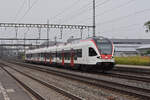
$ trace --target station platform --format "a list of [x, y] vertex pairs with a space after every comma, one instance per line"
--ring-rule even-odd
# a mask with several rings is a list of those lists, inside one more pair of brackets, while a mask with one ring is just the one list
[[150, 66], [146, 66], [134, 65], [126, 65], [118, 64], [116, 65], [115, 66], [115, 67], [119, 67], [128, 68], [133, 68], [142, 69], [146, 69], [144, 70], [149, 69], [150, 71]]
[[3, 70], [0, 68], [0, 100], [33, 100], [31, 96], [19, 85], [16, 81]]

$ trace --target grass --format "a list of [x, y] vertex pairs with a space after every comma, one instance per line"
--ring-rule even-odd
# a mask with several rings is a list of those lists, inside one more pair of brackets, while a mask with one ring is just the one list
[[150, 66], [150, 57], [145, 57], [147, 56], [143, 57], [139, 56], [135, 56], [133, 57], [115, 57], [115, 60], [116, 64], [120, 64], [133, 65], [141, 65]]

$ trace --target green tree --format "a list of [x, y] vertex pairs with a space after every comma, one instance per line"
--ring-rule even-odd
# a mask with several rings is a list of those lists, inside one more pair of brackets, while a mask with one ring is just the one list
[[146, 32], [149, 32], [150, 30], [150, 21], [148, 21], [143, 25], [146, 26], [147, 30], [146, 28]]
[[150, 54], [150, 50], [149, 51], [148, 49], [147, 54]]

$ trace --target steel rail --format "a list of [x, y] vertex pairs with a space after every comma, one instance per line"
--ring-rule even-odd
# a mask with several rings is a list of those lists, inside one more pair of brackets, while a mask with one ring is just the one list
[[150, 78], [141, 76], [130, 75], [126, 74], [119, 73], [115, 73], [109, 72], [111, 73], [104, 75], [107, 76], [108, 76], [120, 78], [132, 80], [146, 82], [150, 82]]
[[150, 70], [139, 68], [124, 68], [120, 67], [116, 67], [112, 70], [116, 72], [129, 72], [137, 74], [146, 74], [150, 75]]
[[114, 91], [119, 91], [117, 92], [125, 93], [129, 95], [133, 95], [137, 97], [138, 95], [138, 97], [143, 99], [146, 100], [150, 100], [150, 90], [148, 89], [141, 88], [139, 87], [131, 86], [115, 82], [107, 81], [100, 79], [93, 78], [79, 75], [74, 74], [70, 73], [62, 72], [54, 70], [47, 68], [42, 68], [38, 66], [29, 64], [22, 63], [19, 63], [15, 65], [19, 65], [20, 67], [24, 67], [40, 71], [55, 75], [67, 78], [78, 81], [86, 83], [92, 85], [105, 88], [110, 89]]
[[9, 75], [14, 79], [24, 88], [38, 100], [46, 100], [41, 96], [39, 96], [41, 95], [37, 93], [32, 89], [26, 85], [18, 79], [8, 71], [4, 68], [5, 67], [0, 66], [7, 74], [8, 72], [8, 76]]
[[16, 69], [11, 66], [3, 64], [6, 66], [7, 66], [12, 69], [18, 72], [23, 75], [28, 77], [33, 80], [34, 80], [43, 85], [49, 88], [54, 90], [59, 93], [73, 100], [85, 100], [83, 98], [79, 97], [64, 90], [55, 86], [48, 83], [44, 81], [42, 81], [29, 75], [22, 72]]

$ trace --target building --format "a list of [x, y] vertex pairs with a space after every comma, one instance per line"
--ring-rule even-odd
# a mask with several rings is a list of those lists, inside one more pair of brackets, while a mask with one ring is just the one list
[[142, 55], [150, 55], [150, 43], [149, 45], [145, 45], [140, 47], [136, 49], [139, 54]]
[[115, 56], [134, 56], [140, 53], [139, 52], [137, 49], [146, 45], [150, 45], [150, 39], [110, 39], [113, 41], [115, 48]]

